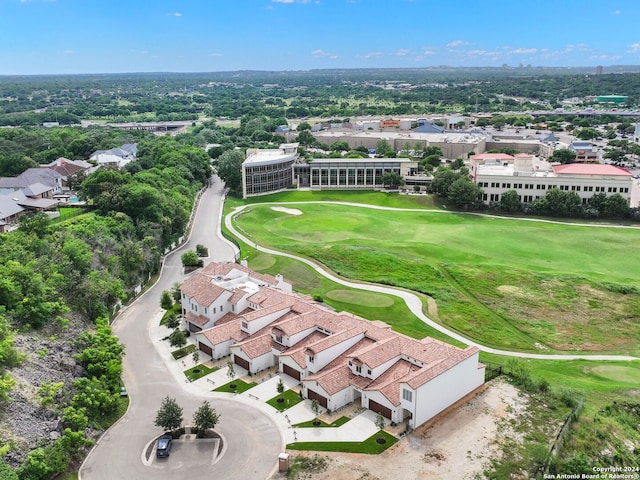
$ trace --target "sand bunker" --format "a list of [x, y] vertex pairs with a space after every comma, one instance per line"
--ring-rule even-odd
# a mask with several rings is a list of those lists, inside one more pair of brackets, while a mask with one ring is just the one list
[[271, 206], [272, 210], [289, 214], [294, 215], [301, 215], [303, 212], [299, 210], [282, 207], [272, 207]]

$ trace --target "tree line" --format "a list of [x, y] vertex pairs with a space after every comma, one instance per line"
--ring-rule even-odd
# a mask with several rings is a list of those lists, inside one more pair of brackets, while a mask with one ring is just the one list
[[[90, 205], [83, 214], [61, 222], [52, 222], [43, 212], [24, 217], [18, 230], [0, 235], [0, 410], [10, 402], [14, 384], [10, 371], [25, 360], [14, 344], [16, 332], [35, 330], [45, 327], [62, 328], [80, 318], [84, 329], [94, 332], [82, 334], [74, 346], [76, 360], [83, 369], [83, 374], [69, 385], [43, 384], [39, 390], [46, 408], [54, 411], [64, 426], [62, 436], [54, 441], [45, 442], [30, 452], [23, 463], [14, 469], [0, 462], [0, 471], [5, 479], [15, 474], [19, 480], [48, 479], [64, 471], [70, 462], [83, 454], [92, 441], [85, 434], [86, 426], [101, 430], [119, 408], [122, 347], [112, 335], [108, 322], [119, 304], [131, 298], [139, 287], [158, 271], [162, 253], [183, 235], [198, 191], [210, 180], [210, 158], [203, 150], [167, 137], [149, 137], [138, 143], [138, 160], [130, 163], [126, 169], [100, 169], [82, 181], [78, 192]], [[27, 142], [35, 137], [28, 132], [18, 132], [11, 138], [22, 148], [30, 148]], [[49, 135], [71, 138], [77, 138], [74, 129], [61, 129]]]

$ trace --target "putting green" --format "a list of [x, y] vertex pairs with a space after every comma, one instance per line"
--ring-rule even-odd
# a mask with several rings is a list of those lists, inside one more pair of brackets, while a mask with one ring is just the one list
[[349, 290], [331, 290], [326, 293], [326, 296], [332, 300], [341, 302], [370, 307], [389, 307], [393, 305], [393, 299], [388, 296], [366, 292]]
[[267, 269], [273, 266], [276, 262], [275, 258], [270, 255], [259, 255], [250, 260], [250, 267], [255, 271], [262, 271]]
[[603, 378], [620, 382], [637, 383], [638, 381], [638, 369], [632, 367], [611, 365], [600, 365], [598, 366], [585, 368], [585, 373], [594, 375]]

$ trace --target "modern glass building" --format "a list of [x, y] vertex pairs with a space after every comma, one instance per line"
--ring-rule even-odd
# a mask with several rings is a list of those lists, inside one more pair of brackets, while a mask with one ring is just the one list
[[270, 193], [285, 189], [293, 184], [293, 165], [298, 157], [297, 152], [298, 143], [294, 144], [282, 144], [279, 149], [248, 149], [246, 153], [247, 157], [242, 166], [243, 194], [244, 198], [251, 196]]
[[242, 166], [243, 186], [243, 197], [267, 194], [286, 189], [293, 185], [299, 188], [309, 188], [313, 190], [332, 189], [380, 189], [384, 187], [382, 179], [385, 173], [394, 172], [407, 179], [417, 174], [418, 162], [405, 158], [324, 158], [306, 162], [297, 156], [297, 144], [282, 144], [279, 149], [264, 150], [254, 149], [247, 150], [247, 158]]

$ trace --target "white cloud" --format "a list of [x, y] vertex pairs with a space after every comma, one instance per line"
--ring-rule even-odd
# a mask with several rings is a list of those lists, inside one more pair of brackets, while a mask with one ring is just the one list
[[30, 0], [20, 0], [20, 3], [29, 3], [32, 1]]
[[471, 50], [467, 52], [467, 54], [472, 55], [483, 55], [488, 52], [484, 51], [486, 50]]
[[383, 52], [368, 52], [368, 53], [361, 55], [356, 56], [359, 58], [363, 58], [367, 59], [372, 58], [378, 58], [384, 55]]
[[617, 15], [618, 15], [622, 12], [619, 10], [614, 10], [612, 13], [612, 14]]
[[65, 54], [72, 54], [75, 52], [72, 50], [66, 50], [62, 52]]
[[427, 49], [422, 52], [422, 55], [435, 55], [436, 52], [432, 50]]
[[176, 12], [174, 13], [168, 13], [167, 16], [181, 17], [182, 15], [182, 13]]
[[391, 53], [391, 55], [396, 56], [404, 56], [408, 55], [411, 51], [410, 49], [402, 48]]
[[603, 60], [607, 61], [618, 60], [623, 57], [619, 55], [609, 55], [604, 54], [600, 55], [595, 55], [588, 57], [592, 60]]
[[[305, 4], [310, 3], [311, 0], [272, 0], [273, 3], [280, 3], [287, 4], [298, 3]], [[314, 3], [318, 4], [321, 2], [317, 1]]]
[[456, 47], [464, 45], [468, 45], [468, 42], [467, 42], [460, 40], [455, 40], [446, 44], [447, 47]]
[[312, 50], [311, 54], [316, 57], [333, 59], [337, 59], [338, 57], [337, 55], [327, 52], [321, 49], [317, 49], [313, 51]]
[[636, 42], [628, 46], [629, 50], [630, 53], [634, 53], [640, 51], [640, 42]]
[[536, 48], [522, 49], [524, 48], [519, 48], [511, 51], [511, 53], [516, 54], [532, 54], [537, 53], [538, 50]]

